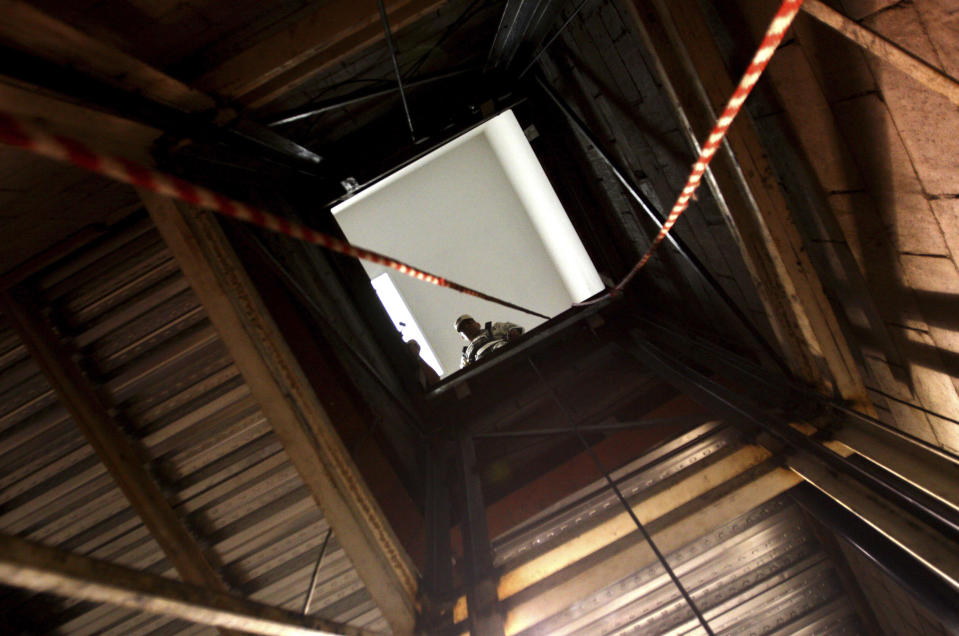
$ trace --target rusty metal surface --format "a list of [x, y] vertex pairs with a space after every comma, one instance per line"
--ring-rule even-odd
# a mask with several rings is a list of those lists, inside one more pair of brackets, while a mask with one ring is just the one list
[[[79, 352], [81, 364], [140, 451], [162, 490], [230, 589], [255, 600], [300, 611], [328, 524], [290, 462], [152, 224], [142, 220], [119, 235], [103, 240], [38, 275], [30, 284], [61, 334]], [[0, 326], [0, 530], [171, 577], [176, 575], [6, 323]], [[167, 618], [101, 605], [56, 600], [52, 614], [31, 618], [30, 611], [42, 605], [37, 598], [8, 593], [0, 602], [0, 611], [64, 634], [216, 633]], [[310, 613], [378, 631], [388, 628], [334, 535], [319, 573]]]
[[[787, 495], [778, 496], [717, 528], [704, 528], [700, 537], [666, 556], [716, 633], [783, 634], [805, 633], [825, 634], [862, 633], [859, 619], [834, 567], [797, 507]], [[612, 582], [599, 590], [575, 599], [561, 611], [524, 630], [521, 634], [690, 634], [704, 632], [660, 564], [654, 564]], [[622, 508], [600, 481], [560, 503], [536, 519], [494, 540], [498, 566], [506, 571], [621, 512]], [[635, 495], [703, 462], [711, 461], [738, 447], [737, 435], [729, 428], [716, 423], [704, 425], [636, 460], [614, 475], [626, 495]], [[544, 595], [571, 575], [552, 577], [551, 584], [536, 591]], [[534, 596], [523, 600], [535, 603]]]

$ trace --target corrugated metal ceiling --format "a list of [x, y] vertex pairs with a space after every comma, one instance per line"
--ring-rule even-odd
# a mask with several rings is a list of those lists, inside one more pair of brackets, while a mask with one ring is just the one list
[[[37, 304], [45, 309], [65, 340], [73, 344], [84, 367], [181, 518], [230, 588], [258, 601], [302, 611], [307, 589], [328, 525], [283, 450], [166, 247], [149, 221], [141, 220], [129, 228], [69, 257], [30, 282]], [[77, 552], [172, 577], [177, 574], [129, 505], [13, 332], [3, 324], [0, 343], [0, 530]], [[312, 614], [379, 631], [388, 630], [385, 622], [334, 536], [327, 548], [311, 608]], [[216, 633], [210, 629], [187, 629], [187, 623], [104, 605], [60, 601], [56, 615], [48, 616], [48, 627], [72, 634]], [[5, 613], [27, 613], [23, 598], [8, 595]]]

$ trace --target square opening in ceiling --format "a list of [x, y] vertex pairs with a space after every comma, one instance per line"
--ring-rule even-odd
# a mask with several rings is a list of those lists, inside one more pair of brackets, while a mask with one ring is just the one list
[[[513, 113], [508, 110], [332, 208], [337, 221], [351, 243], [389, 255], [435, 274], [552, 317], [605, 289], [603, 283]], [[386, 275], [425, 340], [423, 350], [432, 350], [445, 374], [458, 370], [464, 340], [454, 331], [453, 320], [465, 312], [480, 322], [510, 321], [530, 330], [546, 321], [531, 315], [408, 277], [382, 266], [362, 262], [371, 280]], [[406, 339], [410, 337], [400, 324], [410, 319], [391, 315]]]

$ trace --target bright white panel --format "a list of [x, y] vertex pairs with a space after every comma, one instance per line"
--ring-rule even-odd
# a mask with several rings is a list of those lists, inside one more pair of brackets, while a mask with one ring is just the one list
[[514, 115], [510, 110], [485, 124], [485, 134], [546, 248], [562, 278], [573, 302], [580, 302], [603, 290], [604, 286], [596, 270], [535, 154]]

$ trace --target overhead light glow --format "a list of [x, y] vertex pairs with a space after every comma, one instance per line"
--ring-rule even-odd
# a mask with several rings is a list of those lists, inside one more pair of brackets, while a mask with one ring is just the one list
[[390, 278], [389, 273], [383, 273], [370, 281], [380, 300], [396, 327], [400, 332], [404, 341], [416, 340], [420, 347], [420, 357], [442, 377], [443, 370], [432, 348]]

